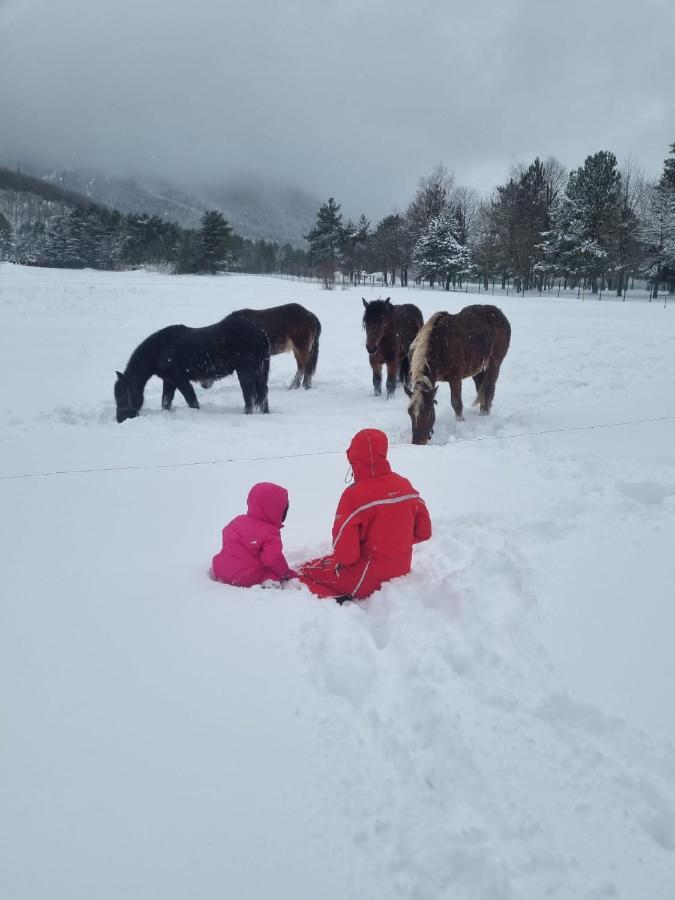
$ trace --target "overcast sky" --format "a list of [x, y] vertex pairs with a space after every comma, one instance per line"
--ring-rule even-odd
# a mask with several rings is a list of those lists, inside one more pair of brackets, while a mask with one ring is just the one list
[[419, 178], [442, 160], [459, 181], [486, 192], [505, 178], [514, 163], [552, 154], [572, 168], [597, 149], [612, 149], [620, 159], [631, 152], [651, 174], [657, 175], [675, 135], [675, 0], [330, 0], [0, 0], [0, 163], [101, 167], [113, 173], [149, 172], [188, 181], [196, 176], [215, 179], [257, 170], [325, 198], [332, 193], [348, 213], [376, 217], [407, 204]]

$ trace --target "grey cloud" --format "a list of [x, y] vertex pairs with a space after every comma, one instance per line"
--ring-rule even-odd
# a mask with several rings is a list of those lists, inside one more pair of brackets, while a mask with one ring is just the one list
[[0, 162], [31, 161], [49, 165], [94, 166], [115, 174], [134, 172], [166, 175], [187, 183], [258, 171], [325, 196], [335, 194], [349, 213], [376, 216], [406, 204], [419, 178], [441, 160], [464, 182], [487, 192], [518, 161], [554, 154], [571, 168], [596, 149], [610, 148], [620, 157], [631, 152], [655, 174], [675, 137], [675, 55], [672, 49], [675, 15], [668, 0], [637, 4], [630, 0], [422, 0], [415, 2], [292, 0], [285, 2], [197, 0], [7, 0], [0, 4]]

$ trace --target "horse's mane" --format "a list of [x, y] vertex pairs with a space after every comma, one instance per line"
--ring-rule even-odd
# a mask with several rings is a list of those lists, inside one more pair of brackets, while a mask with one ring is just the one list
[[408, 408], [416, 421], [419, 417], [420, 409], [423, 402], [423, 394], [425, 390], [430, 392], [434, 388], [428, 374], [428, 353], [431, 336], [440, 318], [446, 316], [446, 312], [438, 312], [432, 315], [416, 336], [410, 347], [410, 380], [412, 387], [412, 393]]
[[427, 361], [430, 338], [440, 318], [449, 315], [445, 312], [441, 311], [432, 315], [416, 336], [410, 347], [410, 378], [414, 390], [417, 382], [424, 377], [428, 377]]

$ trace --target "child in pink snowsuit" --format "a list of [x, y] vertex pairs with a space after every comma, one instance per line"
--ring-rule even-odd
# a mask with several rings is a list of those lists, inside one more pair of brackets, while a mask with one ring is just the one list
[[290, 569], [283, 554], [280, 532], [288, 510], [288, 493], [284, 488], [272, 483], [258, 483], [251, 488], [247, 500], [247, 514], [235, 517], [222, 531], [222, 549], [212, 560], [213, 575], [216, 579], [235, 586], [248, 587], [260, 584], [267, 580], [279, 581], [297, 577], [297, 573]]

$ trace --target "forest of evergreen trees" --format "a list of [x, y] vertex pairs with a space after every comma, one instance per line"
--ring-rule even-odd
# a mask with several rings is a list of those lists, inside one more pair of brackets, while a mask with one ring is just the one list
[[409, 272], [416, 279], [449, 288], [476, 279], [486, 290], [497, 281], [517, 292], [558, 288], [588, 289], [593, 292], [614, 291], [620, 297], [637, 277], [645, 281], [653, 298], [662, 289], [675, 293], [675, 143], [658, 180], [650, 183], [634, 160], [619, 166], [613, 153], [604, 150], [587, 157], [583, 165], [570, 173], [554, 158], [521, 166], [486, 199], [473, 190], [458, 185], [442, 165], [420, 181], [418, 190], [404, 213], [387, 214], [373, 229], [366, 217], [343, 223], [339, 206], [332, 197], [320, 208], [315, 225], [308, 234], [310, 264], [329, 288], [338, 272], [357, 282], [368, 272], [382, 272], [383, 284], [408, 283]]
[[318, 209], [316, 220], [306, 237], [309, 250], [262, 240], [252, 241], [235, 234], [220, 212], [205, 212], [199, 229], [189, 230], [154, 215], [122, 215], [72, 193], [67, 196], [36, 178], [18, 183], [16, 174], [0, 169], [0, 257], [27, 265], [113, 269], [144, 266], [164, 266], [178, 273], [212, 273], [224, 271], [320, 276], [328, 288], [339, 274], [356, 284], [376, 272], [385, 284], [408, 284], [409, 277], [448, 289], [472, 279], [487, 289], [496, 282], [517, 292], [559, 287], [623, 293], [636, 277], [645, 280], [653, 297], [661, 290], [675, 292], [675, 143], [657, 181], [651, 183], [633, 160], [620, 165], [612, 152], [601, 151], [587, 157], [583, 165], [569, 173], [554, 157], [518, 167], [488, 198], [481, 198], [475, 190], [458, 185], [442, 165], [420, 180], [418, 190], [404, 212], [391, 212], [372, 227], [366, 216], [343, 222], [340, 206], [332, 197]]

